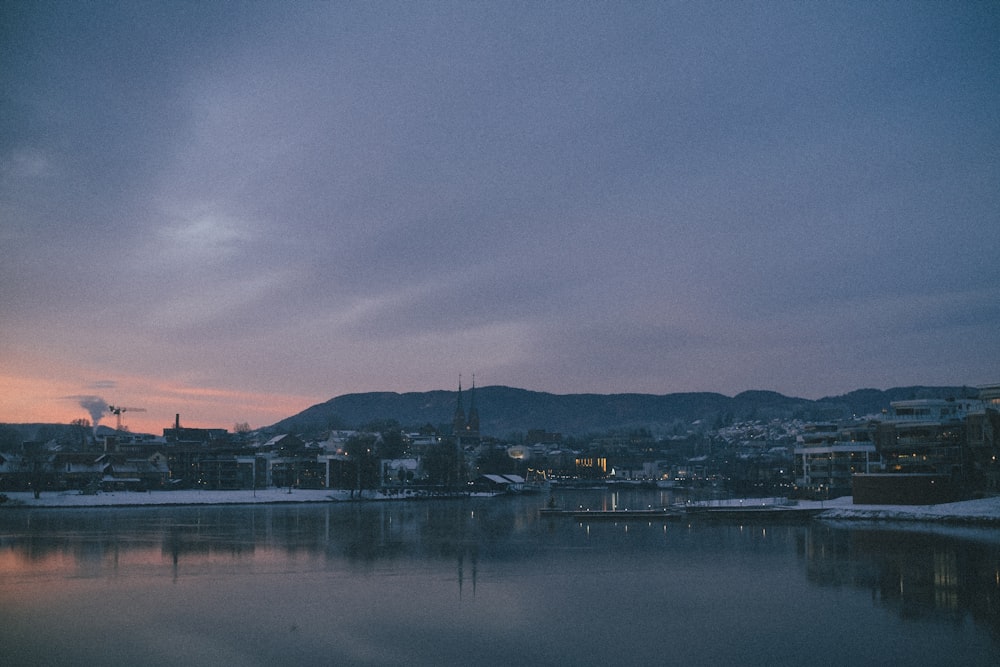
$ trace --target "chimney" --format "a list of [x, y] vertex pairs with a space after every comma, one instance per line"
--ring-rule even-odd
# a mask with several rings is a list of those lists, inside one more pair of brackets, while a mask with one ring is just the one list
[[175, 413], [175, 429], [179, 430], [180, 428], [180, 424], [179, 413]]

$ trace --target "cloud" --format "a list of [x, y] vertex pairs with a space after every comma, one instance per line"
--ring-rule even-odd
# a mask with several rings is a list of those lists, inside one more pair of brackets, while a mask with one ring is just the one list
[[29, 180], [45, 178], [53, 175], [53, 169], [51, 161], [44, 150], [31, 147], [22, 147], [12, 151], [0, 161], [0, 176], [5, 182], [9, 181], [11, 185]]
[[173, 413], [220, 402], [194, 393], [161, 398], [159, 384], [288, 395], [286, 404], [355, 390], [435, 388], [476, 367], [484, 379], [545, 390], [642, 391], [773, 389], [814, 395], [927, 374], [922, 383], [1000, 372], [981, 352], [995, 343], [997, 263], [1000, 170], [995, 13], [982, 8], [769, 6], [754, 8], [658, 4], [584, 5], [347, 6], [324, 4], [286, 8], [216, 5], [17, 12], [0, 77], [8, 96], [0, 137], [0, 301], [4, 323], [0, 340], [25, 388], [58, 381], [60, 397], [96, 378], [115, 378], [127, 402]]

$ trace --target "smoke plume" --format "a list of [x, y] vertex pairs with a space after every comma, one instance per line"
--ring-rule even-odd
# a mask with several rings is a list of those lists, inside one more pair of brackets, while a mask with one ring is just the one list
[[98, 396], [79, 396], [79, 405], [89, 412], [92, 425], [95, 429], [107, 410], [108, 404], [105, 400]]

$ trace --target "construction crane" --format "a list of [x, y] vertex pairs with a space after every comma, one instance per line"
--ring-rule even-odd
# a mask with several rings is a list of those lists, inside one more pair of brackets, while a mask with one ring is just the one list
[[146, 410], [142, 408], [126, 407], [108, 405], [108, 411], [116, 416], [116, 431], [122, 431], [123, 427], [122, 420], [122, 413], [127, 412], [146, 412]]

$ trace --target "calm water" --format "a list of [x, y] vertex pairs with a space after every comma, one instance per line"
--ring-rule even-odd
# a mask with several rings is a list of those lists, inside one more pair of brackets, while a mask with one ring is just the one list
[[[546, 498], [536, 497], [370, 504], [0, 511], [0, 663], [7, 665], [349, 665], [577, 665], [636, 664], [885, 665], [1000, 665], [1000, 537], [997, 530], [893, 530], [887, 526], [791, 525], [577, 522], [565, 517], [538, 517]], [[555, 497], [562, 506], [638, 508], [670, 501], [660, 493], [559, 492]]]

